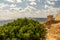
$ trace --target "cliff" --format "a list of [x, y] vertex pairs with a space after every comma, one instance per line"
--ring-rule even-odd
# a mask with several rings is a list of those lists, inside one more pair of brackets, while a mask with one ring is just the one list
[[57, 13], [55, 20], [60, 20], [60, 12], [58, 15]]
[[47, 30], [46, 40], [60, 40], [60, 23], [55, 23], [57, 24], [51, 24], [50, 29]]
[[[56, 18], [55, 19], [53, 19], [53, 21], [52, 21], [52, 17], [50, 17], [50, 20], [46, 22], [45, 22], [45, 24], [47, 28], [46, 40], [60, 40], [60, 13], [56, 15]], [[48, 23], [51, 23], [48, 25]], [[49, 19], [49, 18], [48, 18]], [[47, 23], [47, 24], [46, 24]], [[47, 26], [48, 25], [48, 26]], [[48, 28], [49, 27], [49, 28]]]

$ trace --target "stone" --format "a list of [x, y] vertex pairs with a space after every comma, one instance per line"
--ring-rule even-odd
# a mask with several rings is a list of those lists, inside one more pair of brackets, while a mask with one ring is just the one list
[[55, 20], [52, 15], [47, 16], [47, 21], [44, 23], [46, 27], [48, 25], [50, 28], [49, 29], [47, 28], [46, 40], [60, 40], [60, 13], [56, 15], [58, 16], [55, 17]]
[[56, 20], [60, 21], [60, 14], [59, 12], [56, 16], [55, 20]]

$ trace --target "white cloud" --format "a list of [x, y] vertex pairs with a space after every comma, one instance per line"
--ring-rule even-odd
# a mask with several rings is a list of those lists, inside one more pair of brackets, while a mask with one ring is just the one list
[[18, 3], [23, 1], [21, 0], [6, 0], [9, 2], [15, 2]]
[[15, 0], [18, 2], [22, 2], [22, 0]]
[[45, 5], [45, 9], [49, 7], [48, 5]]
[[[0, 10], [1, 15], [0, 13], [0, 19], [3, 20], [15, 19], [21, 17], [45, 17], [50, 14], [51, 14], [55, 15], [59, 10], [60, 12], [60, 8], [56, 8], [52, 6], [51, 5], [54, 5], [55, 4], [54, 0], [52, 1], [54, 2], [50, 2], [53, 0], [47, 0], [47, 3], [50, 4], [50, 6], [49, 5], [45, 4], [44, 8], [45, 6], [45, 11], [44, 9], [40, 10], [39, 10], [34, 7], [32, 7], [32, 6], [37, 4], [35, 1], [36, 0], [26, 0], [31, 2], [30, 5], [33, 5], [31, 6], [27, 6], [27, 7], [23, 9], [24, 8], [19, 7], [19, 9], [16, 4], [12, 4], [10, 5], [2, 3], [0, 3], [0, 9], [6, 7], [7, 9], [7, 5], [10, 10], [4, 11], [3, 9], [2, 11]], [[13, 2], [16, 3], [14, 2], [18, 3], [23, 1], [21, 0], [6, 0], [9, 2]], [[58, 0], [56, 0], [56, 1], [57, 1]]]
[[0, 20], [8, 20], [15, 19], [21, 17], [22, 17], [24, 16], [19, 13], [20, 12], [14, 11], [15, 12], [7, 11], [0, 11], [1, 15], [0, 13], [0, 17], [1, 19]]
[[51, 5], [54, 5], [55, 3], [55, 1], [47, 0], [47, 3]]
[[59, 1], [57, 0], [48, 0], [51, 1]]
[[31, 12], [37, 11], [37, 9], [31, 6], [28, 6], [23, 10]]
[[32, 2], [35, 1], [37, 0], [35, 0], [28, 0]]
[[11, 2], [15, 2], [12, 0], [7, 0], [7, 1]]
[[4, 10], [3, 9], [6, 8], [5, 11], [7, 8], [8, 6], [9, 10], [15, 9], [16, 10], [20, 8], [16, 7], [16, 5], [14, 4], [9, 5], [9, 4], [0, 3], [0, 10]]
[[[25, 8], [24, 9], [15, 7], [13, 8], [12, 6], [11, 10], [13, 11], [0, 11], [1, 15], [0, 13], [0, 19], [3, 20], [7, 20], [19, 18], [28, 17], [33, 17], [31, 18], [36, 17], [37, 18], [38, 17], [42, 18], [40, 17], [46, 17], [46, 16], [51, 14], [55, 15], [60, 9], [60, 8], [55, 8], [51, 6], [46, 5], [47, 8], [45, 10], [43, 9], [44, 10], [39, 10], [31, 6], [28, 6]], [[20, 9], [21, 9], [21, 10], [20, 11]], [[17, 15], [18, 15], [18, 16], [17, 17]]]
[[51, 14], [55, 16], [60, 10], [60, 8], [56, 8], [52, 6], [46, 5], [45, 6], [45, 10], [41, 10], [47, 15], [51, 15]]
[[12, 4], [9, 6], [12, 8], [16, 7], [16, 5]]
[[[6, 4], [1, 3], [3, 4], [0, 4], [0, 8], [2, 8], [8, 6], [9, 6], [9, 7], [11, 11], [2, 11], [4, 10], [0, 11], [1, 14], [0, 15], [1, 20], [5, 20], [14, 19], [21, 17], [45, 17], [50, 14], [54, 14], [54, 16], [56, 12], [57, 13], [60, 9], [60, 8], [55, 8], [52, 6], [48, 6], [50, 5], [45, 4], [45, 10], [42, 10], [42, 11], [35, 8], [31, 6], [28, 6], [25, 8], [24, 9], [20, 7], [21, 8], [16, 7], [16, 5], [14, 4], [10, 5]], [[29, 4], [31, 5], [36, 5], [36, 3], [34, 1]], [[50, 2], [47, 3], [52, 4]], [[13, 2], [12, 0], [11, 2]], [[32, 0], [30, 0], [30, 1], [31, 1]], [[18, 15], [18, 16], [17, 17], [17, 15]]]
[[8, 6], [8, 4], [0, 3], [0, 9], [2, 9], [7, 6]]
[[30, 5], [36, 5], [36, 2], [31, 2]]
[[[22, 18], [25, 17], [40, 17], [39, 13], [40, 14], [39, 12], [38, 14], [38, 10], [35, 8], [31, 6], [27, 6], [25, 9], [19, 10], [19, 8], [15, 8], [14, 10], [10, 11], [0, 11], [1, 12], [0, 16], [1, 20], [7, 20], [14, 19], [22, 17]], [[16, 11], [16, 9], [17, 9], [17, 10]], [[17, 15], [18, 15], [18, 16], [17, 17]]]
[[15, 4], [11, 4], [9, 7], [10, 10], [15, 11], [13, 10], [19, 11], [17, 10], [22, 10], [22, 7], [17, 7]]
[[39, 10], [31, 6], [27, 6], [21, 13], [23, 13], [25, 17], [33, 17], [31, 18], [36, 17], [40, 17], [40, 15], [37, 15], [41, 13], [38, 13]]
[[[42, 11], [35, 8], [31, 6], [27, 6], [27, 7], [21, 10], [18, 8], [14, 8], [14, 10], [10, 11], [0, 11], [1, 15], [0, 13], [0, 19], [3, 20], [7, 20], [19, 18], [28, 17], [37, 17], [35, 18], [40, 17], [45, 17], [50, 14], [54, 14], [54, 16], [56, 12], [57, 13], [59, 9], [60, 11], [60, 8], [55, 8], [51, 6], [47, 6], [49, 7], [45, 10], [42, 10]], [[18, 15], [18, 16], [17, 17], [17, 15]]]

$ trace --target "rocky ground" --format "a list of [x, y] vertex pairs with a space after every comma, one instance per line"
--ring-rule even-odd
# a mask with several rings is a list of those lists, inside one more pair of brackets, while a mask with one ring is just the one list
[[52, 24], [50, 25], [50, 29], [47, 28], [46, 40], [60, 40], [60, 23], [55, 23], [57, 24]]

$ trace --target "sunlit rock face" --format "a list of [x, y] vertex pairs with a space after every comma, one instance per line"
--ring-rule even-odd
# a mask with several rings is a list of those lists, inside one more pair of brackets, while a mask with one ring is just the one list
[[[57, 14], [56, 18], [52, 21], [51, 21], [52, 19], [53, 19], [50, 15], [48, 18], [49, 19], [50, 17], [51, 20], [48, 21], [46, 22], [48, 26], [48, 22], [49, 23], [51, 24], [49, 24], [50, 26], [49, 27], [51, 28], [47, 29], [46, 40], [60, 40], [60, 13], [58, 14]], [[50, 21], [52, 22], [50, 23]]]
[[58, 13], [56, 17], [55, 20], [59, 20], [60, 22], [60, 13], [59, 14]]
[[57, 24], [52, 24], [50, 29], [49, 29], [47, 34], [46, 37], [47, 35], [46, 40], [60, 40], [60, 23], [55, 23]]

